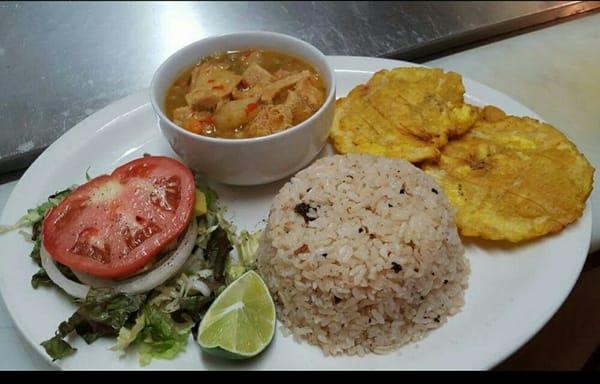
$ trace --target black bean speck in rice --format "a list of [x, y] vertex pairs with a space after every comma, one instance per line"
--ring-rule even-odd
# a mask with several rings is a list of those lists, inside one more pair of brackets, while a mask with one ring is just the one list
[[326, 253], [322, 253], [321, 256], [325, 258], [329, 255]]
[[414, 268], [414, 272], [418, 273], [419, 271], [419, 269], [418, 268]]
[[334, 300], [335, 304], [339, 304], [337, 303], [341, 302], [342, 299], [336, 296], [334, 296]]
[[421, 295], [420, 298], [422, 300], [424, 300], [424, 296]]
[[351, 175], [350, 175], [345, 176], [351, 179], [353, 179], [355, 178]]
[[369, 239], [371, 239], [371, 240], [376, 238], [376, 235], [374, 234], [369, 234]]
[[433, 319], [435, 320], [434, 321], [438, 323], [440, 322], [440, 318], [439, 315]]
[[388, 207], [393, 208], [393, 205], [388, 203]]
[[446, 278], [443, 282], [443, 284], [447, 284], [448, 282], [448, 281]]
[[405, 188], [403, 187], [402, 189], [401, 187], [400, 194], [404, 194], [405, 192]]
[[402, 271], [402, 266], [399, 264], [395, 262], [392, 262], [392, 269], [393, 269], [395, 273], [400, 273], [398, 272]]
[[361, 226], [358, 231], [358, 233], [362, 233], [364, 230]]
[[434, 188], [431, 189], [431, 190], [434, 194], [438, 194], [438, 191]]
[[303, 202], [298, 204], [294, 207], [294, 212], [303, 217], [303, 218], [306, 224], [310, 221], [316, 220], [316, 218], [314, 217], [309, 217], [308, 215], [308, 211], [309, 213], [310, 209], [316, 209], [307, 204]]
[[309, 192], [313, 189], [309, 187], [306, 191], [307, 194]]

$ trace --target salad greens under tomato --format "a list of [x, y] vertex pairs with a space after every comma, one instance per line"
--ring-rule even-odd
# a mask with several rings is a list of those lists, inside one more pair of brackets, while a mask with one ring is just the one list
[[[198, 325], [208, 307], [225, 288], [248, 270], [254, 268], [259, 232], [253, 233], [242, 231], [238, 237], [233, 225], [224, 218], [224, 208], [220, 206], [216, 192], [196, 180], [196, 195], [193, 220], [197, 223], [197, 235], [193, 251], [181, 269], [164, 283], [146, 292], [134, 294], [123, 293], [111, 288], [90, 288], [84, 299], [70, 298], [80, 306], [76, 312], [58, 326], [55, 335], [41, 344], [53, 360], [65, 358], [77, 351], [64, 338], [74, 332], [89, 345], [101, 337], [116, 337], [116, 343], [112, 349], [120, 354], [135, 346], [138, 352], [141, 365], [146, 365], [153, 359], [172, 359], [185, 349], [192, 330]], [[0, 226], [0, 233], [26, 227], [32, 227], [31, 239], [35, 244], [30, 256], [40, 269], [31, 277], [31, 286], [36, 289], [45, 286], [56, 286], [42, 265], [40, 253], [42, 245], [41, 234], [42, 221], [50, 209], [58, 204], [75, 189], [69, 188], [51, 195], [46, 202], [30, 210], [13, 226]], [[75, 282], [80, 282], [70, 268], [57, 262], [57, 267], [66, 278]]]

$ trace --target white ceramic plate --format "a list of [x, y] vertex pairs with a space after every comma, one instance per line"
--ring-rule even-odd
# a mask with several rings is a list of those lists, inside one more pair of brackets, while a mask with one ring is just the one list
[[[252, 360], [232, 362], [204, 355], [191, 338], [186, 352], [172, 361], [154, 360], [148, 368], [161, 369], [487, 369], [502, 361], [535, 334], [552, 316], [570, 292], [580, 272], [587, 254], [591, 233], [591, 215], [589, 204], [582, 218], [558, 234], [516, 247], [495, 245], [488, 242], [466, 241], [467, 254], [472, 268], [464, 309], [420, 342], [406, 346], [389, 355], [369, 355], [365, 357], [325, 357], [318, 348], [283, 336], [278, 328], [274, 341], [264, 353]], [[87, 168], [92, 176], [111, 171], [117, 166], [141, 155], [145, 152], [175, 156], [160, 132], [146, 92], [123, 99], [90, 116], [67, 132], [47, 149], [25, 173], [10, 196], [0, 222], [13, 223], [28, 209], [46, 200], [48, 195], [67, 186], [84, 182]], [[58, 324], [69, 317], [77, 308], [56, 289], [31, 289], [30, 278], [37, 268], [28, 256], [32, 246], [16, 232], [0, 237], [0, 289], [9, 311], [19, 329], [35, 349], [49, 360], [39, 343], [52, 336]], [[262, 225], [261, 220], [266, 218], [271, 200], [285, 181], [257, 187], [217, 187], [222, 201], [229, 209], [238, 228], [254, 229]], [[76, 354], [55, 364], [64, 369], [139, 369], [136, 355], [132, 353], [121, 359], [108, 349], [115, 340], [101, 339], [89, 347], [78, 337], [71, 341], [79, 350]], [[415, 64], [390, 60], [355, 57], [330, 57], [337, 74], [338, 96], [343, 96], [354, 86], [365, 81], [377, 70]], [[538, 117], [535, 113], [508, 97], [474, 81], [464, 78], [468, 101], [477, 104], [494, 104], [512, 114]], [[327, 147], [321, 155], [332, 153]]]

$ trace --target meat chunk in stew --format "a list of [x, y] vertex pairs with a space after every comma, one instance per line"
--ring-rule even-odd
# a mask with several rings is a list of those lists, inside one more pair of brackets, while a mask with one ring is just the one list
[[216, 65], [202, 67], [201, 66], [192, 71], [191, 86], [190, 91], [186, 96], [187, 104], [191, 107], [197, 109], [210, 109], [215, 107], [220, 101], [224, 100], [230, 96], [232, 91], [242, 79], [242, 77], [226, 69], [223, 69]]
[[285, 105], [282, 104], [278, 105], [267, 105], [261, 106], [255, 118], [250, 123], [247, 128], [249, 133], [256, 137], [269, 135], [286, 129], [292, 126], [293, 116], [290, 108]]

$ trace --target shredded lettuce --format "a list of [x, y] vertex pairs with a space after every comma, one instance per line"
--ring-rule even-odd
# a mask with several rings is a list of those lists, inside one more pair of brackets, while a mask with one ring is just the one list
[[206, 254], [206, 258], [212, 265], [214, 277], [216, 281], [223, 281], [224, 275], [225, 262], [230, 252], [233, 248], [225, 230], [219, 227], [212, 235], [207, 245]]
[[227, 233], [230, 242], [234, 243], [236, 239], [236, 227], [225, 218], [226, 209], [219, 204], [218, 195], [216, 191], [207, 185], [197, 179], [196, 184], [196, 188], [204, 194], [206, 203], [207, 211], [205, 215], [200, 218], [201, 220], [199, 227], [199, 235], [197, 240], [197, 244], [200, 248], [205, 249], [211, 233], [219, 227]]
[[74, 350], [67, 354], [69, 344], [62, 339], [74, 331], [89, 344], [93, 343], [98, 338], [104, 336], [116, 336], [121, 328], [126, 324], [131, 315], [139, 311], [146, 299], [146, 295], [133, 295], [122, 293], [109, 289], [91, 289], [79, 308], [70, 318], [59, 325], [54, 337], [41, 343], [48, 354], [55, 360], [70, 355]]
[[189, 316], [197, 324], [202, 318], [211, 303], [213, 302], [217, 295], [213, 293], [209, 296], [196, 295], [188, 297], [182, 298], [180, 305], [180, 314]]
[[134, 342], [139, 334], [145, 326], [145, 317], [143, 313], [138, 315], [135, 321], [135, 323], [131, 328], [123, 327], [119, 330], [117, 340], [117, 344], [113, 347], [111, 349], [118, 352], [122, 356], [130, 345]]
[[182, 323], [175, 322], [171, 316], [152, 304], [147, 304], [142, 309], [136, 319], [134, 325], [130, 328], [122, 327], [117, 338], [117, 343], [112, 349], [123, 355], [128, 347], [133, 345], [137, 346], [141, 365], [144, 366], [150, 363], [152, 359], [172, 359], [185, 349], [190, 332], [194, 324], [194, 321], [185, 321]]
[[232, 260], [228, 258], [225, 265], [225, 280], [227, 285], [229, 285], [243, 275], [247, 270], [245, 266], [238, 264], [234, 264]]
[[14, 225], [0, 225], [0, 234], [27, 227], [32, 227], [41, 222], [48, 210], [59, 203], [73, 190], [70, 188], [59, 192], [57, 192], [49, 197], [47, 201], [34, 208], [28, 209], [26, 214], [21, 217]]
[[45, 350], [47, 354], [51, 357], [53, 361], [61, 359], [66, 357], [75, 353], [77, 349], [72, 347], [70, 344], [65, 341], [61, 337], [57, 335], [48, 340], [41, 343]]
[[135, 339], [138, 349], [140, 365], [144, 366], [150, 363], [154, 358], [163, 359], [172, 359], [185, 350], [191, 330], [194, 324], [191, 320], [184, 323], [176, 323], [170, 315], [151, 305], [146, 305], [143, 310], [144, 322], [144, 326]]
[[40, 217], [38, 211], [35, 209], [29, 209], [26, 214], [19, 219], [15, 224], [11, 225], [0, 225], [0, 234], [6, 233], [18, 229], [32, 226]]
[[128, 294], [116, 291], [112, 289], [103, 288], [101, 289], [91, 289], [77, 312], [90, 322], [100, 323], [108, 326], [116, 332], [124, 325], [132, 313], [136, 312], [140, 309], [146, 298], [146, 294]]
[[236, 247], [237, 254], [242, 264], [247, 267], [250, 267], [254, 265], [256, 261], [256, 256], [259, 245], [260, 238], [263, 232], [264, 231], [260, 230], [252, 233], [247, 231], [241, 231], [239, 238], [239, 243]]
[[[164, 312], [180, 315], [185, 314], [195, 320], [201, 319], [204, 311], [216, 297], [215, 292], [225, 283], [222, 274], [225, 259], [230, 250], [231, 246], [223, 232], [220, 228], [212, 234], [207, 250], [199, 256], [192, 254], [178, 276], [165, 284], [154, 289], [155, 294], [149, 302]], [[221, 268], [221, 277], [215, 272]], [[207, 287], [210, 294], [206, 293]], [[197, 286], [202, 285], [203, 289]], [[206, 260], [204, 254], [206, 252]]]
[[41, 286], [50, 286], [54, 284], [47, 274], [45, 270], [42, 268], [40, 268], [37, 273], [33, 274], [31, 278], [31, 284], [34, 289], [36, 289]]
[[256, 262], [256, 256], [259, 245], [259, 241], [263, 231], [261, 230], [252, 233], [244, 230], [240, 234], [238, 241], [235, 247], [236, 251], [236, 258], [230, 257], [227, 260], [225, 266], [225, 278], [228, 286], [230, 284], [250, 269], [254, 269]]
[[[41, 286], [50, 286], [54, 285], [41, 264], [40, 247], [41, 249], [41, 224], [45, 216], [50, 209], [61, 202], [72, 191], [73, 187], [55, 193], [49, 197], [47, 201], [31, 209], [13, 225], [7, 226], [0, 226], [0, 234], [17, 229], [28, 227], [32, 227], [32, 233], [28, 235], [25, 231], [20, 231], [28, 240], [34, 242], [34, 246], [29, 256], [38, 264], [39, 270], [31, 277], [31, 286], [35, 289]], [[57, 262], [58, 269], [68, 278], [74, 281], [79, 281], [69, 268]]]

